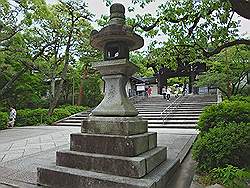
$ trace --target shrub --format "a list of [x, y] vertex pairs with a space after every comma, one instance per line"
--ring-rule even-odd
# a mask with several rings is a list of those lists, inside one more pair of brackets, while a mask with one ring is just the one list
[[36, 125], [44, 123], [43, 122], [44, 117], [46, 117], [48, 113], [48, 110], [46, 109], [33, 109], [35, 110], [30, 109], [27, 109], [23, 110], [19, 110], [17, 111], [16, 126], [29, 126]]
[[8, 114], [4, 112], [0, 112], [0, 129], [5, 129], [7, 127], [8, 119]]
[[229, 188], [246, 188], [247, 186], [247, 181], [250, 177], [250, 172], [247, 171], [243, 169], [240, 169], [231, 165], [227, 165], [226, 167], [222, 168], [215, 168], [209, 172], [209, 176], [208, 174], [209, 179], [211, 179], [213, 183], [218, 183], [225, 186]]
[[241, 101], [248, 102], [249, 104], [250, 100], [250, 96], [242, 96], [236, 95], [238, 96], [232, 96], [230, 99], [230, 101]]
[[233, 102], [228, 101], [224, 101], [224, 102], [214, 105], [207, 107], [201, 115], [199, 119], [197, 128], [201, 131], [201, 134], [208, 131], [211, 128], [215, 127], [219, 122], [223, 122], [226, 124], [232, 122], [240, 123], [242, 122], [246, 122], [244, 123], [250, 122], [250, 103], [242, 101], [231, 101]]
[[227, 164], [231, 164], [238, 167], [242, 168], [250, 166], [250, 123], [239, 123], [241, 124], [232, 123], [225, 125], [224, 123], [220, 123], [217, 127], [209, 130], [206, 134], [200, 135], [194, 144], [192, 149], [193, 157], [198, 163], [198, 170], [203, 171], [208, 171], [216, 167], [223, 167]]
[[66, 105], [62, 105], [64, 106], [60, 106], [60, 108], [63, 108], [70, 112], [72, 114], [73, 114], [80, 112], [85, 111], [89, 108], [85, 106], [80, 106]]
[[18, 110], [17, 113], [16, 126], [30, 126], [44, 124], [50, 124], [54, 122], [69, 116], [76, 113], [84, 111], [88, 108], [87, 107], [75, 106], [66, 106], [64, 107], [55, 109], [52, 115], [50, 116], [48, 116], [48, 109], [37, 109], [31, 110], [33, 109]]

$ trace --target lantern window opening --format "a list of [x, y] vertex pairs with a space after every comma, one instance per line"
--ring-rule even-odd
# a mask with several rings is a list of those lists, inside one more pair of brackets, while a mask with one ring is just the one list
[[107, 50], [107, 58], [112, 59], [119, 57], [120, 53], [120, 48], [118, 47], [113, 47], [115, 46], [111, 47], [108, 47]]

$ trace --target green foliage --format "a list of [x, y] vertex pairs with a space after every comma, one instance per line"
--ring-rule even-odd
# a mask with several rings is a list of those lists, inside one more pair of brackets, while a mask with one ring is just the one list
[[234, 96], [230, 98], [230, 101], [242, 101], [248, 103], [250, 103], [250, 96], [246, 96], [236, 95], [238, 96]]
[[17, 115], [15, 125], [19, 127], [24, 126], [31, 126], [41, 124], [43, 123], [43, 118], [46, 117], [48, 112], [47, 109], [36, 109], [34, 110], [30, 109], [27, 109], [23, 110], [17, 110]]
[[100, 83], [101, 81], [99, 77], [97, 76], [93, 76], [83, 81], [84, 95], [83, 104], [87, 106], [93, 107], [98, 105], [101, 101], [103, 99], [103, 95], [101, 94], [100, 87]]
[[198, 163], [197, 167], [199, 171], [207, 172], [212, 169], [218, 167], [224, 167], [227, 163], [241, 168], [250, 168], [250, 123], [239, 123], [241, 124], [233, 123], [219, 123], [214, 128], [209, 130], [206, 134], [199, 135], [197, 141], [194, 143], [192, 151], [193, 157]]
[[241, 101], [224, 101], [218, 104], [212, 105], [206, 108], [205, 109], [201, 115], [199, 119], [197, 128], [202, 132], [199, 134], [203, 134], [206, 132], [211, 128], [216, 127], [220, 122], [224, 122], [226, 126], [227, 123], [234, 122], [238, 123], [243, 122], [247, 123], [250, 122], [250, 104], [249, 102]]
[[137, 75], [141, 76], [142, 77], [150, 77], [154, 75], [155, 73], [153, 69], [151, 67], [147, 68], [148, 60], [143, 54], [144, 53], [136, 52], [135, 52], [130, 55], [130, 61], [134, 64], [139, 67], [139, 69], [137, 73]]
[[8, 114], [5, 112], [0, 112], [0, 129], [5, 129], [7, 127], [8, 119]]
[[240, 169], [231, 165], [226, 165], [226, 167], [222, 168], [215, 168], [210, 171], [208, 176], [214, 183], [218, 183], [228, 188], [246, 188], [247, 186], [247, 180], [249, 180], [250, 176], [250, 172], [243, 169]]
[[84, 111], [88, 108], [80, 106], [79, 106], [63, 106], [63, 107], [55, 109], [53, 114], [50, 116], [48, 116], [48, 109], [35, 109], [33, 110], [29, 109], [21, 110], [17, 110], [16, 126], [20, 127], [23, 126], [31, 126], [43, 124], [51, 124], [54, 122], [69, 116], [76, 113]]
[[88, 108], [83, 106], [79, 106], [67, 105], [62, 105], [64, 106], [60, 106], [59, 109], [64, 109], [68, 111], [72, 114], [75, 114], [82, 111], [86, 111]]
[[244, 90], [243, 90], [246, 86], [246, 80], [247, 75], [250, 70], [250, 66], [249, 62], [250, 58], [250, 48], [247, 46], [236, 47], [232, 47], [227, 49], [223, 51], [219, 54], [208, 60], [207, 63], [208, 71], [205, 73], [199, 76], [199, 79], [197, 83], [199, 87], [200, 86], [218, 87], [222, 92], [222, 94], [229, 98], [233, 95], [242, 94]]

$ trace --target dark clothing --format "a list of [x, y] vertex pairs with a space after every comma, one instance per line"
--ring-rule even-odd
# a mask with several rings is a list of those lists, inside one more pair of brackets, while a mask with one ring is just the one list
[[170, 98], [170, 94], [167, 94], [167, 100], [171, 99]]

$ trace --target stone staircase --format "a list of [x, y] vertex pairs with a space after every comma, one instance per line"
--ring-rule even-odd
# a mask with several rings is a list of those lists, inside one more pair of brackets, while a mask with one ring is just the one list
[[148, 121], [148, 127], [151, 128], [195, 128], [199, 117], [204, 107], [216, 103], [216, 95], [188, 95], [176, 100], [176, 97], [171, 97], [169, 101], [164, 100], [161, 96], [148, 98], [142, 102], [135, 104], [136, 107], [139, 112], [139, 116]]
[[81, 124], [82, 120], [83, 120], [87, 117], [88, 117], [91, 111], [92, 110], [86, 110], [88, 111], [81, 112], [65, 118], [53, 123], [52, 125], [59, 126], [81, 126]]
[[[212, 104], [216, 103], [217, 99], [217, 95], [189, 95], [181, 98], [177, 100], [177, 106], [174, 102], [177, 98], [171, 96], [170, 101], [166, 101], [162, 96], [154, 96], [135, 103], [135, 106], [139, 112], [139, 116], [148, 121], [148, 128], [182, 128], [186, 129], [191, 128], [195, 128], [199, 117], [204, 107]], [[58, 121], [52, 124], [59, 126], [81, 126], [81, 122], [88, 116], [91, 111], [92, 110], [88, 110], [88, 111], [75, 114], [71, 116]], [[182, 102], [178, 105], [178, 100]], [[164, 109], [169, 108], [166, 110]]]

